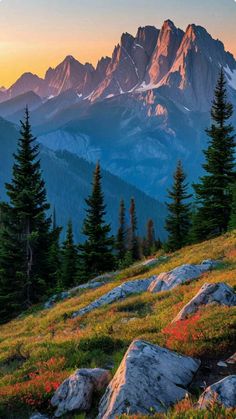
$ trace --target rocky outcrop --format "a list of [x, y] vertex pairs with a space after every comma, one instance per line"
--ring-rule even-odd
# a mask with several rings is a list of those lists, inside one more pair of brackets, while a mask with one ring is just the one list
[[133, 294], [141, 293], [147, 291], [150, 284], [153, 281], [154, 277], [150, 277], [152, 278], [136, 280], [126, 282], [113, 289], [85, 307], [74, 313], [73, 316], [74, 317], [80, 316], [90, 312], [93, 310], [105, 305], [110, 304], [114, 302], [125, 298]]
[[94, 391], [99, 391], [107, 385], [111, 379], [110, 374], [107, 370], [95, 368], [96, 369], [81, 369], [77, 371], [62, 383], [55, 393], [51, 401], [52, 406], [57, 408], [55, 413], [55, 417], [61, 417], [63, 414], [77, 410], [80, 411], [86, 411], [90, 410]]
[[234, 365], [235, 363], [236, 365], [236, 353], [233, 354], [233, 355], [228, 358], [225, 362], [228, 364]]
[[53, 307], [57, 302], [65, 300], [71, 297], [71, 293], [68, 291], [64, 291], [58, 294], [54, 294], [44, 305], [44, 308], [47, 309], [49, 309]]
[[201, 288], [195, 297], [187, 304], [183, 308], [179, 313], [174, 320], [173, 322], [186, 319], [188, 316], [196, 312], [201, 306], [214, 303], [221, 305], [228, 306], [236, 306], [236, 295], [233, 288], [224, 283], [205, 283]]
[[166, 291], [174, 288], [179, 285], [183, 284], [188, 281], [198, 278], [201, 274], [213, 268], [217, 265], [217, 262], [210, 260], [204, 260], [200, 265], [196, 265], [188, 264], [180, 266], [176, 268], [171, 271], [162, 273], [151, 283], [148, 290], [153, 293], [162, 291]]
[[151, 62], [148, 70], [146, 78], [147, 84], [149, 83], [154, 86], [167, 74], [171, 67], [175, 59], [177, 51], [184, 35], [184, 32], [181, 30], [176, 28], [172, 21], [166, 20], [163, 25], [158, 37], [157, 45], [155, 50], [152, 56]]
[[200, 361], [184, 356], [161, 347], [141, 340], [136, 340], [130, 346], [127, 351], [119, 368], [100, 402], [98, 419], [112, 419], [122, 414], [150, 414], [151, 411], [162, 412], [166, 411], [171, 405], [185, 397], [187, 391], [187, 387], [191, 382], [194, 375], [200, 365]]
[[236, 375], [232, 375], [227, 377], [217, 382], [207, 388], [200, 397], [197, 406], [200, 409], [204, 409], [210, 406], [214, 403], [218, 403], [228, 408], [236, 408]]
[[74, 313], [73, 317], [80, 316], [90, 312], [95, 309], [122, 299], [126, 298], [131, 295], [148, 291], [153, 293], [162, 291], [169, 290], [190, 280], [198, 278], [203, 273], [216, 266], [217, 262], [211, 260], [207, 260], [198, 265], [182, 265], [169, 272], [143, 279], [130, 281], [124, 283], [113, 289], [88, 305]]

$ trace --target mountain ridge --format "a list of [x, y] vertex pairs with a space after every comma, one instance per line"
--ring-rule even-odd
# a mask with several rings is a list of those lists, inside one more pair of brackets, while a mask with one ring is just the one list
[[[122, 34], [119, 43], [114, 47], [112, 58], [106, 57], [99, 60], [96, 67], [88, 63], [82, 64], [72, 56], [68, 56], [54, 68], [49, 68], [46, 72], [45, 77], [41, 78], [31, 73], [24, 73], [9, 89], [1, 90], [0, 101], [12, 98], [27, 91], [32, 90], [44, 99], [56, 96], [69, 89], [74, 89], [80, 98], [94, 101], [120, 94], [165, 86], [173, 89], [180, 94], [184, 89], [188, 92], [179, 100], [187, 101], [186, 96], [190, 96], [194, 109], [205, 110], [209, 103], [209, 92], [216, 80], [216, 67], [224, 66], [236, 75], [236, 62], [232, 54], [226, 51], [222, 42], [212, 38], [203, 26], [192, 24], [188, 25], [185, 31], [176, 27], [172, 21], [168, 19], [163, 24], [160, 30], [152, 26], [139, 27], [135, 36], [127, 32]], [[201, 66], [201, 70], [206, 73], [206, 83], [202, 84], [203, 76], [201, 75], [199, 84], [196, 76], [192, 70], [195, 65]], [[194, 98], [200, 85], [203, 99], [199, 102]], [[176, 92], [171, 97], [176, 100]], [[236, 85], [232, 85], [235, 90]]]

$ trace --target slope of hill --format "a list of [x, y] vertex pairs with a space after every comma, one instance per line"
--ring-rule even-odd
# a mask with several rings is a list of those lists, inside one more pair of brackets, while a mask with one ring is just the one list
[[[69, 217], [73, 221], [76, 240], [81, 240], [81, 229], [84, 216], [85, 205], [84, 200], [91, 191], [92, 174], [95, 167], [93, 163], [89, 163], [83, 159], [64, 151], [54, 152], [42, 147], [40, 155], [42, 164], [43, 174], [46, 184], [48, 195], [48, 199], [53, 209], [54, 205], [58, 213], [57, 220], [58, 224], [66, 227]], [[155, 223], [157, 236], [165, 238], [164, 227], [164, 220], [166, 213], [165, 207], [139, 190], [106, 171], [103, 171], [103, 188], [107, 205], [107, 221], [112, 224], [112, 232], [116, 234], [118, 223], [119, 204], [122, 197], [125, 201], [128, 210], [130, 198], [134, 197], [136, 201], [139, 229], [139, 233], [144, 235], [148, 218], [152, 218]], [[11, 177], [11, 172], [13, 160], [12, 154], [15, 152], [17, 141], [19, 135], [16, 127], [8, 122], [0, 118], [0, 130], [1, 134], [0, 149], [1, 160], [0, 169], [0, 190], [1, 198], [6, 199], [5, 195], [4, 182], [9, 181]]]
[[[78, 290], [74, 297], [59, 303], [49, 310], [37, 307], [8, 324], [0, 327], [0, 414], [2, 418], [28, 418], [29, 413], [38, 409], [46, 412], [50, 398], [59, 384], [77, 368], [86, 367], [100, 367], [111, 368], [115, 372], [128, 346], [133, 339], [139, 338], [200, 359], [202, 363], [202, 368], [194, 380], [192, 391], [196, 398], [200, 383], [205, 381], [207, 385], [235, 372], [235, 364], [224, 368], [217, 366], [219, 360], [226, 360], [235, 350], [235, 340], [236, 308], [212, 304], [201, 307], [198, 312], [176, 326], [171, 322], [182, 308], [199, 290], [204, 283], [223, 282], [236, 288], [236, 231], [221, 237], [196, 245], [187, 247], [160, 260], [156, 265], [139, 265], [119, 273], [109, 282], [94, 290]], [[220, 261], [214, 270], [206, 272], [198, 279], [190, 281], [171, 290], [158, 293], [145, 292], [94, 310], [82, 316], [71, 319], [73, 313], [117, 286], [131, 279], [146, 278], [188, 263], [196, 264], [210, 258]], [[156, 417], [200, 418], [233, 417], [234, 413], [221, 410], [216, 405], [216, 410], [211, 413], [192, 411], [192, 402], [185, 400], [166, 416], [162, 415]], [[70, 415], [65, 417], [76, 418], [85, 416]], [[91, 417], [96, 415], [96, 404]]]

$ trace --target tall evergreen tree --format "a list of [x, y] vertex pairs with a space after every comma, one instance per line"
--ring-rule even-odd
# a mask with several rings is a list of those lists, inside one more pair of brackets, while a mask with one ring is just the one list
[[233, 195], [231, 210], [229, 225], [229, 230], [233, 230], [236, 229], [236, 182], [234, 182], [232, 189], [232, 197]]
[[52, 221], [51, 239], [51, 243], [49, 253], [50, 276], [50, 285], [52, 289], [59, 288], [59, 290], [62, 286], [61, 277], [61, 266], [62, 262], [61, 257], [60, 236], [62, 229], [61, 227], [57, 226], [56, 215], [56, 211], [54, 206]]
[[131, 198], [130, 205], [130, 229], [129, 246], [129, 250], [134, 261], [140, 259], [139, 243], [137, 235], [137, 222], [136, 209], [135, 202], [134, 198]]
[[168, 249], [173, 251], [180, 248], [186, 244], [188, 236], [190, 225], [190, 204], [185, 202], [192, 196], [187, 193], [188, 184], [184, 182], [186, 181], [186, 176], [183, 170], [182, 164], [179, 160], [176, 170], [174, 174], [174, 181], [172, 189], [168, 192], [168, 196], [170, 201], [167, 205], [168, 210], [169, 214], [166, 220], [166, 229], [169, 234], [167, 244]]
[[[6, 277], [9, 282], [8, 287], [13, 288], [18, 283], [19, 287], [19, 291], [22, 295], [20, 307], [24, 308], [39, 300], [46, 291], [49, 278], [50, 269], [48, 257], [51, 237], [50, 232], [51, 219], [47, 217], [46, 212], [49, 208], [46, 198], [46, 192], [44, 182], [41, 175], [39, 155], [39, 149], [31, 132], [28, 109], [26, 109], [24, 122], [21, 122], [21, 138], [19, 139], [17, 152], [14, 156], [15, 160], [13, 167], [13, 175], [11, 183], [6, 184], [6, 188], [10, 203], [2, 205], [3, 234], [4, 240], [1, 241], [0, 264], [0, 288], [4, 288], [3, 284]], [[14, 248], [15, 250], [15, 260], [13, 265], [9, 262]], [[9, 304], [4, 310], [10, 312], [11, 308]]]
[[154, 223], [152, 219], [149, 219], [147, 223], [147, 237], [146, 241], [147, 253], [148, 256], [152, 254], [155, 250], [155, 234]]
[[199, 184], [193, 185], [195, 190], [198, 208], [194, 218], [194, 224], [193, 233], [195, 241], [201, 240], [207, 238], [220, 234], [226, 231], [228, 226], [232, 201], [231, 185], [235, 180], [235, 160], [234, 158], [235, 144], [233, 132], [233, 126], [227, 122], [231, 117], [234, 109], [227, 99], [226, 81], [222, 68], [220, 74], [216, 87], [214, 100], [211, 111], [212, 124], [210, 128], [206, 130], [209, 140], [208, 148], [204, 151], [205, 157], [205, 162], [203, 165], [206, 174], [200, 178]]
[[117, 258], [120, 262], [121, 261], [124, 259], [126, 252], [126, 234], [125, 215], [125, 204], [123, 198], [120, 203], [119, 220], [119, 226], [118, 230], [116, 244], [117, 254]]
[[25, 297], [25, 289], [26, 277], [23, 268], [25, 263], [24, 244], [21, 236], [21, 232], [14, 213], [15, 211], [7, 204], [1, 202], [1, 217], [0, 240], [0, 323], [3, 323], [20, 313], [23, 308], [26, 308]]
[[111, 230], [110, 225], [105, 223], [106, 207], [104, 203], [104, 196], [102, 191], [101, 178], [101, 173], [100, 164], [97, 163], [93, 178], [92, 191], [91, 195], [86, 200], [87, 207], [86, 212], [86, 216], [83, 228], [83, 233], [86, 237], [85, 243], [79, 246], [80, 253], [79, 257], [80, 261], [80, 266], [79, 268], [81, 272], [80, 276], [85, 279], [98, 275], [104, 272], [112, 270], [114, 267], [114, 256], [112, 252], [113, 251], [114, 239], [110, 235]]
[[77, 251], [76, 247], [74, 243], [73, 229], [71, 220], [69, 220], [67, 228], [66, 238], [63, 244], [62, 251], [62, 284], [64, 288], [68, 288], [74, 285], [75, 285], [76, 280], [77, 268]]

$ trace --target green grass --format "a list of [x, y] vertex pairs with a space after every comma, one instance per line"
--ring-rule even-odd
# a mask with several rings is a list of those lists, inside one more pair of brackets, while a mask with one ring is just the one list
[[[192, 316], [182, 328], [182, 335], [171, 326], [171, 322], [181, 309], [198, 291], [205, 282], [214, 282], [223, 281], [236, 288], [236, 232], [193, 246], [189, 246], [168, 256], [167, 259], [152, 267], [135, 266], [124, 270], [110, 282], [97, 289], [83, 291], [68, 300], [58, 303], [50, 310], [44, 310], [39, 306], [35, 307], [29, 312], [7, 324], [0, 326], [0, 417], [4, 417], [5, 412], [10, 412], [8, 417], [19, 418], [19, 408], [22, 412], [39, 409], [46, 412], [55, 387], [77, 368], [86, 367], [105, 367], [109, 364], [114, 374], [119, 365], [126, 350], [133, 339], [142, 338], [185, 354], [198, 357], [221, 356], [226, 352], [233, 350], [232, 344], [235, 340], [236, 308], [209, 306], [201, 310], [197, 316]], [[204, 274], [201, 278], [167, 292], [156, 294], [145, 293], [132, 296], [123, 301], [102, 307], [78, 318], [71, 319], [71, 314], [123, 282], [131, 279], [147, 277], [172, 269], [185, 263], [199, 263], [208, 258], [221, 260], [220, 265], [214, 270]], [[203, 413], [192, 411], [191, 405], [186, 416], [176, 416], [184, 413], [171, 411], [166, 417], [180, 418], [185, 417], [210, 418], [215, 416], [201, 416]], [[74, 414], [73, 418], [82, 418], [83, 416]], [[46, 384], [48, 391], [44, 392]], [[14, 417], [14, 410], [18, 412]]]

